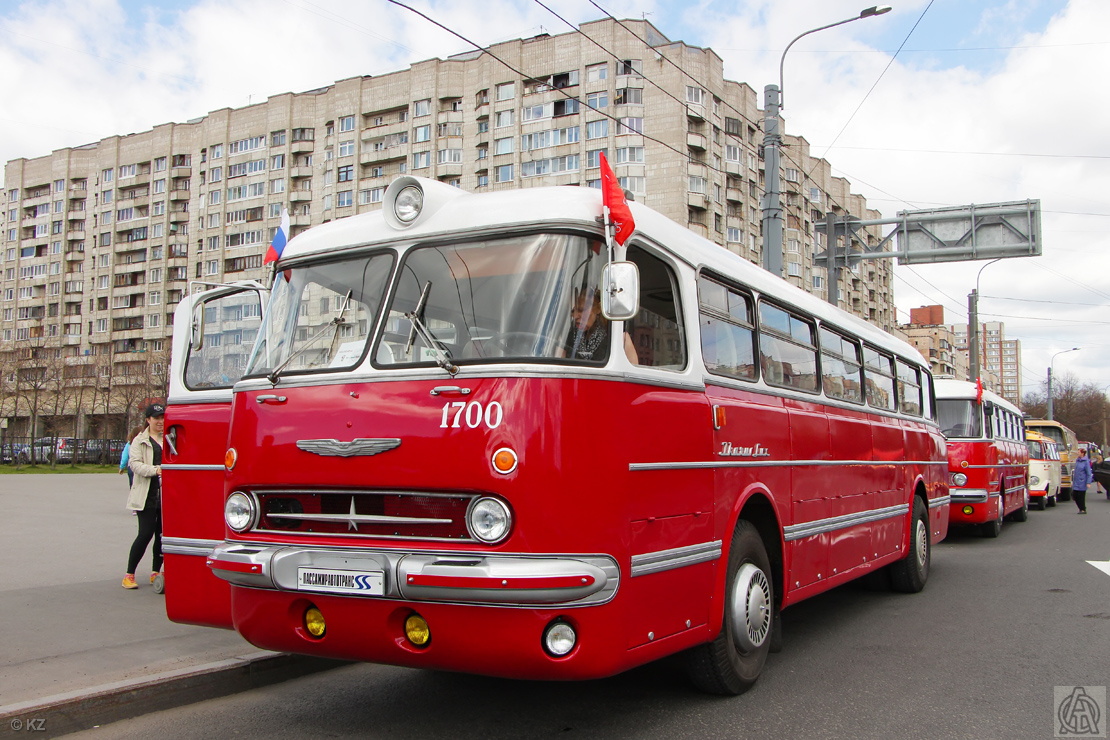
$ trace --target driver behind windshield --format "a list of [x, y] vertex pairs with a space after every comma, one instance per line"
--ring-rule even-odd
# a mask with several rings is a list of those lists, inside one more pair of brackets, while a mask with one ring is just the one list
[[[608, 358], [610, 331], [610, 322], [602, 315], [600, 290], [591, 287], [580, 290], [575, 290], [571, 308], [572, 322], [560, 356], [582, 360], [604, 361]], [[638, 364], [638, 360], [631, 337], [625, 332], [623, 344], [626, 356], [632, 364]]]

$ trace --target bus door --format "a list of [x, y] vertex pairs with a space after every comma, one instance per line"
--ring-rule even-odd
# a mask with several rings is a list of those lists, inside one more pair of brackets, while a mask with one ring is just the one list
[[206, 565], [207, 555], [225, 539], [224, 506], [225, 457], [232, 405], [232, 386], [243, 374], [261, 322], [267, 292], [260, 283], [245, 282], [186, 296], [175, 311], [163, 464], [163, 549], [165, 556], [167, 614], [172, 621], [232, 629], [229, 583], [215, 577]]

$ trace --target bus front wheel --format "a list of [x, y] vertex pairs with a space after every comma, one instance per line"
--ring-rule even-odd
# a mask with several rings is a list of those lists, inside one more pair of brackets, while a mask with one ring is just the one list
[[761, 672], [772, 644], [776, 615], [772, 573], [766, 549], [756, 527], [742, 519], [737, 526], [730, 546], [723, 625], [716, 639], [709, 643], [692, 649], [687, 653], [687, 669], [695, 686], [705, 692], [726, 695], [739, 695], [753, 686]]
[[921, 497], [914, 496], [913, 502], [909, 550], [904, 558], [892, 564], [889, 569], [891, 585], [894, 590], [906, 593], [915, 593], [922, 590], [927, 580], [931, 561], [931, 543], [928, 518], [928, 508]]

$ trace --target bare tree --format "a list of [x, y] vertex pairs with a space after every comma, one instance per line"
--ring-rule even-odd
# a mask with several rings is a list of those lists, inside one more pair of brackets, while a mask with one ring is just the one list
[[[1106, 419], [1110, 412], [1110, 404], [1101, 388], [1093, 383], [1081, 383], [1074, 374], [1065, 372], [1053, 377], [1053, 418], [1072, 429], [1080, 440], [1104, 441]], [[1024, 402], [1026, 412], [1036, 418], [1047, 418], [1047, 380], [1039, 390], [1026, 395]]]

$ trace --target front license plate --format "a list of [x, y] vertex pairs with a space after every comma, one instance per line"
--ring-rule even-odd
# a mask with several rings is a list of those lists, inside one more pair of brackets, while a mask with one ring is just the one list
[[373, 596], [384, 595], [384, 576], [382, 571], [360, 571], [298, 567], [298, 590]]

